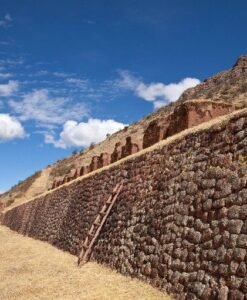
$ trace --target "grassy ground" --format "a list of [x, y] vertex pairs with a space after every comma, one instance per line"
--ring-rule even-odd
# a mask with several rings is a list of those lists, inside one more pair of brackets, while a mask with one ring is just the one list
[[80, 268], [76, 267], [76, 257], [55, 248], [46, 243], [21, 236], [11, 231], [7, 227], [0, 226], [0, 298], [5, 300], [12, 299], [24, 300], [33, 299], [47, 299], [51, 300], [55, 299], [102, 300], [120, 299], [143, 300], [147, 299], [164, 300], [171, 300], [171, 298], [141, 281], [132, 279], [121, 275], [101, 265], [91, 262]]

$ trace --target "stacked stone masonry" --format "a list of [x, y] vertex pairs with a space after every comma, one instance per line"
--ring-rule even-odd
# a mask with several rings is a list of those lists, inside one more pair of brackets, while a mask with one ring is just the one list
[[94, 171], [107, 165], [108, 165], [148, 147], [168, 137], [184, 130], [198, 125], [202, 123], [223, 115], [228, 114], [234, 110], [234, 107], [230, 104], [219, 102], [215, 102], [208, 100], [199, 100], [195, 101], [187, 101], [177, 106], [172, 114], [162, 118], [157, 119], [151, 122], [144, 132], [143, 141], [133, 140], [131, 136], [127, 137], [125, 143], [120, 142], [116, 143], [115, 148], [112, 154], [107, 153], [103, 153], [99, 156], [95, 156], [93, 157], [89, 166], [84, 166], [79, 170], [72, 170], [68, 176], [57, 178], [54, 182], [51, 189], [53, 189], [78, 177]]
[[153, 121], [150, 123], [144, 134], [143, 141], [143, 148], [146, 148], [168, 137], [180, 132], [184, 130], [198, 125], [202, 123], [223, 115], [228, 114], [234, 110], [234, 107], [230, 104], [219, 102], [215, 102], [208, 100], [197, 100], [195, 101], [187, 101], [177, 106], [176, 107], [173, 113], [172, 113], [165, 118], [161, 118]]
[[124, 187], [105, 224], [94, 247], [91, 259], [111, 267], [122, 273], [142, 279], [172, 295], [177, 299], [221, 299], [240, 300], [247, 299], [247, 110], [234, 115], [228, 120], [214, 125], [202, 131], [192, 132], [169, 143], [160, 144], [154, 150], [144, 153], [87, 177], [64, 186], [34, 200], [7, 211], [4, 216], [3, 224], [18, 232], [40, 240], [47, 241], [53, 245], [74, 254], [78, 254], [80, 241], [84, 239], [97, 214], [117, 183], [123, 182]]

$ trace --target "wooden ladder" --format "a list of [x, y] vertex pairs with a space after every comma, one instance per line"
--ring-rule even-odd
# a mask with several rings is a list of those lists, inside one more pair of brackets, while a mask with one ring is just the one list
[[104, 204], [101, 210], [97, 216], [86, 236], [85, 240], [80, 244], [81, 249], [80, 253], [78, 257], [78, 266], [85, 264], [88, 260], [89, 260], [92, 249], [93, 246], [104, 224], [115, 202], [122, 189], [123, 185], [121, 184], [117, 184], [114, 189], [112, 193]]

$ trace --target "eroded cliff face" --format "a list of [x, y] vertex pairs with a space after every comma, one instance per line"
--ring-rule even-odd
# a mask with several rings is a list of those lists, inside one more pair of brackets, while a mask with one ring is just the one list
[[70, 183], [32, 201], [5, 212], [3, 223], [12, 229], [23, 234], [46, 241], [73, 254], [78, 254], [80, 241], [84, 239], [90, 226], [107, 198], [116, 184], [123, 181], [124, 187], [100, 234], [92, 253], [92, 258], [117, 270], [122, 273], [141, 278], [173, 295], [178, 299], [243, 299], [247, 294], [247, 220], [247, 110], [230, 115], [224, 122], [218, 122], [202, 130], [191, 130], [185, 134], [180, 134], [177, 139], [173, 138], [161, 142], [151, 149], [129, 159], [125, 159], [101, 171]]

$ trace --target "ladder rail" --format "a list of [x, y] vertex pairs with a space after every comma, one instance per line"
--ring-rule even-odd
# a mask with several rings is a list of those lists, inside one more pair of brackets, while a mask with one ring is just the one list
[[[83, 264], [87, 262], [92, 250], [92, 248], [95, 242], [98, 237], [103, 226], [104, 225], [107, 218], [110, 213], [112, 208], [115, 203], [117, 198], [121, 191], [123, 186], [122, 184], [117, 184], [115, 188], [114, 187], [113, 192], [111, 195], [104, 204], [103, 207], [105, 207], [105, 211], [103, 214], [101, 208], [101, 213], [98, 214], [95, 219], [89, 230], [85, 239], [81, 244], [81, 249], [80, 253], [78, 257], [78, 265], [81, 265], [82, 262]], [[90, 236], [92, 236], [92, 238], [89, 244], [88, 246], [87, 244], [90, 239]], [[106, 204], [109, 204], [109, 207], [106, 209]], [[103, 216], [101, 220], [101, 214], [104, 215]], [[98, 225], [96, 225], [96, 221], [98, 221]], [[97, 228], [95, 232], [96, 233], [93, 233], [95, 229], [96, 228]]]
[[[80, 248], [84, 246], [83, 245], [88, 236], [88, 234], [92, 232], [95, 226], [100, 226], [101, 223], [100, 222], [101, 216], [100, 218], [100, 213], [98, 213], [98, 216], [97, 214], [96, 218], [90, 228], [88, 233], [87, 233], [86, 237], [84, 241], [82, 240], [80, 244]], [[111, 202], [112, 196], [115, 192], [116, 194], [117, 189], [119, 188], [119, 184], [117, 184], [114, 188], [112, 193], [108, 198], [106, 202], [105, 202], [103, 206], [105, 206], [107, 202], [108, 204], [110, 200], [110, 204]]]

